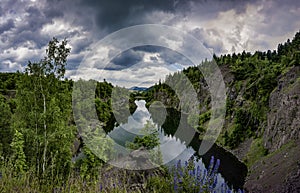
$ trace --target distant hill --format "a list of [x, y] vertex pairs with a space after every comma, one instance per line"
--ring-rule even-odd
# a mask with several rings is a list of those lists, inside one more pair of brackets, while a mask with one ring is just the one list
[[139, 87], [136, 86], [129, 88], [129, 90], [136, 91], [146, 91], [149, 89], [146, 87]]

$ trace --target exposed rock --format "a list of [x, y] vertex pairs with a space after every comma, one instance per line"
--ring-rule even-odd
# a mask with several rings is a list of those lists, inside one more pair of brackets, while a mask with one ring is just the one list
[[251, 146], [251, 144], [253, 141], [253, 139], [246, 139], [245, 141], [240, 144], [239, 145], [238, 147], [233, 150], [229, 151], [232, 153], [240, 160], [244, 160], [247, 155], [248, 152]]
[[289, 175], [286, 181], [285, 180], [286, 185], [284, 186], [283, 187], [281, 192], [292, 193], [299, 193], [300, 191], [300, 162], [298, 161], [297, 165], [298, 169], [293, 172], [292, 172], [290, 176]]
[[[165, 171], [157, 165], [150, 161], [150, 157], [148, 153], [143, 147], [139, 149], [132, 152], [128, 155], [121, 157], [113, 161], [108, 164], [103, 168], [101, 173], [104, 174], [101, 176], [102, 185], [103, 189], [107, 190], [111, 190], [111, 186], [112, 182], [116, 185], [119, 181], [123, 185], [127, 192], [146, 192], [147, 181], [150, 177], [155, 176], [165, 176]], [[142, 169], [144, 168], [150, 168], [148, 169]]]
[[158, 165], [152, 162], [150, 158], [151, 158], [150, 153], [148, 150], [142, 147], [137, 150], [132, 151], [129, 155], [119, 157], [115, 160], [111, 161], [110, 164], [121, 168], [124, 168], [132, 170], [142, 170], [156, 168], [158, 167]]
[[300, 148], [300, 66], [294, 66], [285, 74], [279, 78], [278, 87], [271, 93], [269, 101], [270, 112], [268, 113], [267, 120], [267, 126], [264, 132], [264, 146], [268, 149], [270, 154], [254, 164], [250, 169], [245, 185], [246, 191], [255, 193], [266, 192], [280, 192], [287, 193], [300, 192], [300, 171], [299, 166], [300, 154], [299, 156]]
[[296, 141], [298, 142], [288, 144], [272, 154], [255, 163], [250, 169], [245, 185], [246, 192], [257, 193], [272, 193], [276, 192], [281, 193], [296, 193], [300, 192], [300, 167], [299, 163], [300, 157], [300, 140]]
[[265, 147], [271, 152], [272, 152], [278, 149], [283, 145], [287, 143], [291, 140], [295, 140], [300, 138], [300, 66], [296, 66], [291, 68], [287, 73], [280, 78], [277, 89], [271, 93], [269, 103], [270, 111], [268, 115], [267, 128], [265, 129], [264, 138]]

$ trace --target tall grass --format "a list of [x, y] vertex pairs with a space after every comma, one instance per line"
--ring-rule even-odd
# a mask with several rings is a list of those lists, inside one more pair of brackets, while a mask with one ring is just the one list
[[[201, 170], [199, 166], [196, 166], [194, 161], [192, 160], [183, 164], [180, 161], [172, 167], [168, 168], [159, 168], [166, 173], [149, 173], [149, 171], [130, 171], [109, 167], [101, 169], [98, 177], [96, 178], [87, 180], [81, 177], [78, 172], [73, 172], [65, 179], [58, 179], [46, 180], [38, 177], [33, 170], [29, 170], [22, 174], [15, 174], [9, 164], [5, 164], [1, 166], [0, 193], [78, 193], [126, 193], [134, 192], [175, 193], [196, 193], [200, 192], [205, 193], [211, 192], [230, 193], [234, 191], [229, 188], [226, 183], [222, 184], [221, 187], [217, 187], [217, 171], [220, 164], [220, 160], [216, 160], [212, 157], [208, 170], [205, 169]], [[244, 191], [238, 190], [239, 193]]]

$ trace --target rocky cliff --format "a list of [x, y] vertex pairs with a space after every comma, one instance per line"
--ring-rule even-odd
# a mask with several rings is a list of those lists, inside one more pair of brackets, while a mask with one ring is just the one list
[[278, 150], [283, 145], [293, 140], [300, 139], [300, 66], [296, 66], [291, 68], [288, 72], [280, 77], [279, 81], [278, 86], [271, 94], [269, 102], [270, 112], [268, 113], [267, 126], [264, 133], [264, 137], [265, 147], [271, 152]]
[[264, 147], [269, 150], [269, 154], [256, 162], [249, 168], [249, 173], [245, 185], [246, 191], [255, 193], [264, 192], [271, 192], [296, 193], [300, 192], [300, 130], [300, 66], [293, 66], [284, 74], [279, 77], [278, 86], [270, 95], [269, 106], [270, 110], [267, 117], [267, 124], [263, 136]]

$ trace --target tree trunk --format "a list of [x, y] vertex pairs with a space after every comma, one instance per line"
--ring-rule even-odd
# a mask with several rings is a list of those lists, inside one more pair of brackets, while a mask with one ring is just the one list
[[44, 118], [43, 116], [44, 120], [43, 118], [44, 124], [43, 122], [44, 128], [44, 145], [43, 156], [43, 160], [42, 169], [44, 175], [46, 164], [46, 160], [47, 144], [47, 132], [46, 117], [46, 99], [45, 94], [41, 83], [41, 88], [43, 99], [43, 110]]

